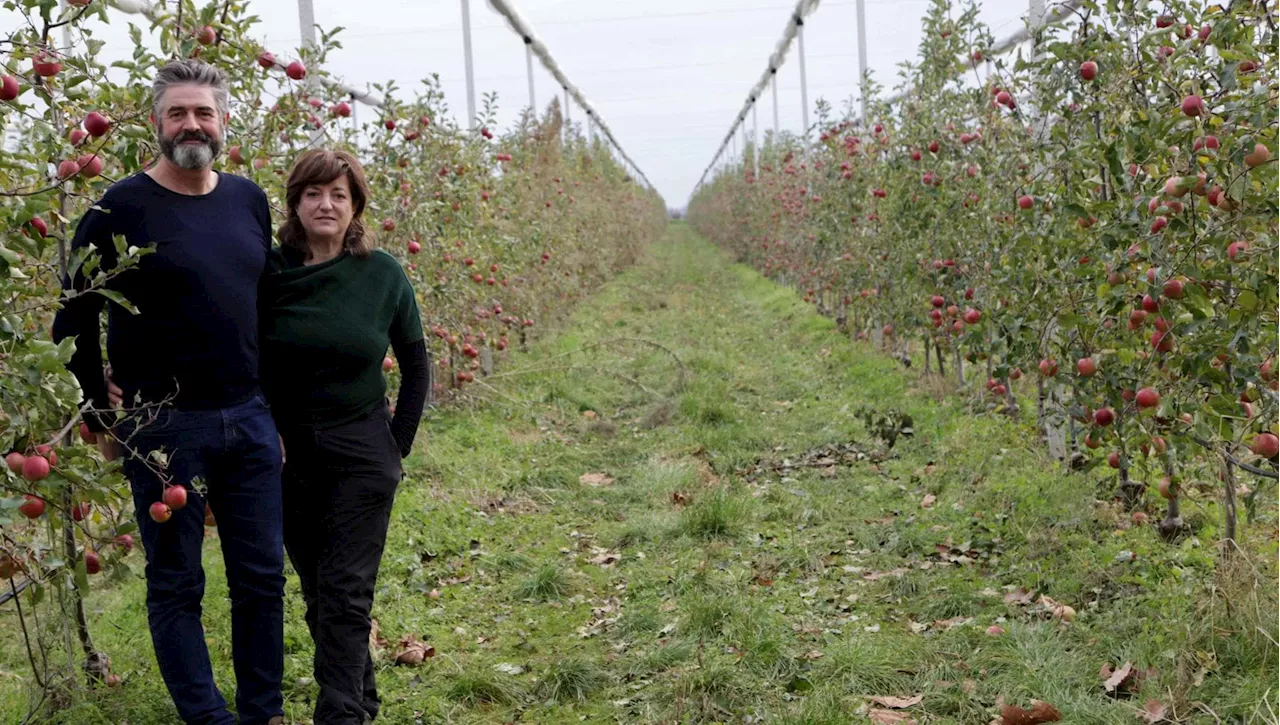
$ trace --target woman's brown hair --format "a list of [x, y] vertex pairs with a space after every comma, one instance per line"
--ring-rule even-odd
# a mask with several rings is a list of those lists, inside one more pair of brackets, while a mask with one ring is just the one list
[[373, 249], [366, 239], [362, 217], [370, 192], [362, 166], [352, 154], [339, 150], [312, 149], [306, 152], [297, 160], [290, 174], [286, 188], [287, 218], [278, 233], [282, 246], [296, 249], [306, 254], [309, 250], [306, 234], [297, 214], [297, 208], [307, 187], [329, 184], [345, 172], [353, 203], [353, 217], [344, 237], [343, 248], [355, 257], [368, 257]]

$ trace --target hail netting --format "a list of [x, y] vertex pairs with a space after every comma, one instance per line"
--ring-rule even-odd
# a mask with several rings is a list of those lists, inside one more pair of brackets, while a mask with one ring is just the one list
[[725, 136], [712, 161], [704, 171], [698, 183], [700, 187], [706, 177], [728, 145], [737, 129], [744, 122], [748, 112], [768, 85], [778, 69], [782, 66], [805, 18], [813, 13], [819, 6], [821, 0], [798, 0], [785, 26], [783, 34], [775, 46], [774, 52], [769, 57], [767, 66], [760, 78], [750, 90], [741, 110], [737, 115], [733, 124]]
[[[350, 86], [328, 78], [318, 77], [318, 82], [325, 87], [335, 89], [356, 101], [380, 108], [384, 105], [383, 99], [376, 94]], [[157, 7], [147, 0], [108, 0], [109, 4], [119, 10], [126, 13], [144, 16], [153, 21], [157, 20], [163, 13], [163, 9]], [[277, 59], [274, 64], [281, 69], [285, 68], [288, 64]]]
[[535, 56], [539, 59], [543, 66], [566, 91], [584, 110], [622, 158], [652, 190], [653, 186], [630, 157], [625, 152], [599, 114], [578, 88], [570, 81], [558, 65], [543, 42], [537, 38], [530, 24], [508, 0], [488, 0], [490, 7], [505, 19], [512, 30], [526, 40]]

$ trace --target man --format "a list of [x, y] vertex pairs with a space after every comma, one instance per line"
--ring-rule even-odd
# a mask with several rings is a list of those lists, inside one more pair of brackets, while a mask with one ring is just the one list
[[[123, 470], [131, 485], [146, 561], [148, 623], [161, 674], [183, 721], [195, 725], [224, 725], [237, 723], [214, 682], [201, 619], [204, 577], [201, 561], [205, 501], [216, 512], [231, 598], [231, 645], [237, 683], [236, 706], [241, 725], [275, 725], [282, 722], [283, 628], [283, 554], [280, 444], [258, 384], [258, 288], [271, 242], [270, 210], [264, 192], [249, 180], [211, 169], [224, 144], [229, 105], [226, 77], [220, 70], [197, 60], [178, 60], [161, 67], [154, 81], [151, 118], [163, 156], [151, 169], [115, 183], [78, 224], [71, 249], [95, 248], [105, 271], [117, 264], [116, 235], [134, 246], [156, 249], [107, 283], [137, 308], [137, 315], [112, 302], [108, 307], [107, 352], [113, 379], [134, 411], [116, 424], [113, 415], [86, 415], [86, 421], [107, 461], [124, 455]], [[99, 318], [106, 297], [91, 292], [70, 296], [54, 321], [54, 340], [76, 337], [76, 351], [69, 366], [95, 410], [109, 407], [99, 337]], [[189, 503], [157, 521], [147, 514], [169, 486], [183, 486], [190, 491]], [[87, 289], [85, 275], [77, 273], [63, 284], [79, 292]]]

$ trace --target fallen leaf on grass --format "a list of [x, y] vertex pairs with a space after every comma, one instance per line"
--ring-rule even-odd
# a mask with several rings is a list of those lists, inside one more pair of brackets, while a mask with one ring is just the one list
[[395, 656], [395, 663], [401, 665], [416, 666], [422, 664], [424, 660], [435, 656], [435, 648], [411, 635], [407, 635], [399, 642], [399, 649]]
[[932, 494], [925, 495], [920, 504], [922, 508], [929, 508], [933, 506], [936, 501], [936, 496]]
[[382, 651], [388, 646], [388, 642], [380, 635], [379, 623], [376, 619], [372, 619], [369, 637], [370, 647], [374, 654], [375, 658], [381, 655]]
[[1132, 676], [1133, 671], [1131, 662], [1126, 661], [1121, 667], [1112, 671], [1110, 664], [1104, 664], [1099, 674], [1105, 678], [1104, 687], [1107, 692], [1113, 692]]
[[615, 552], [605, 551], [589, 559], [589, 563], [601, 566], [607, 568], [620, 561], [621, 555]]
[[811, 650], [799, 656], [799, 659], [806, 660], [810, 660], [810, 661], [819, 659], [824, 656], [823, 652], [816, 650]]
[[1143, 709], [1138, 711], [1136, 715], [1140, 720], [1153, 725], [1166, 719], [1166, 706], [1158, 700], [1153, 700], [1148, 701]]
[[1030, 604], [1034, 596], [1034, 591], [1029, 591], [1024, 587], [1020, 587], [1004, 595], [1004, 601], [1009, 604]]
[[614, 478], [605, 473], [593, 472], [580, 475], [580, 483], [595, 487], [606, 486], [614, 483]]
[[897, 568], [889, 571], [875, 571], [864, 574], [862, 578], [867, 581], [874, 581], [886, 577], [900, 577], [909, 572], [907, 568]]
[[1001, 725], [1039, 725], [1043, 723], [1061, 721], [1061, 714], [1053, 706], [1046, 702], [1036, 700], [1032, 700], [1032, 707], [1029, 711], [1015, 705], [1007, 704], [1003, 706], [1001, 716]]
[[937, 620], [931, 625], [936, 628], [940, 628], [949, 629], [968, 624], [972, 622], [972, 618], [960, 616], [945, 620]]
[[524, 673], [524, 668], [518, 665], [507, 663], [499, 663], [493, 666], [495, 670], [504, 674], [515, 676]]
[[923, 695], [917, 695], [912, 697], [907, 698], [892, 696], [873, 696], [869, 698], [872, 702], [889, 708], [902, 709], [911, 707], [923, 701]]
[[691, 497], [681, 492], [677, 491], [672, 493], [672, 502], [678, 507], [682, 507], [691, 503]]
[[918, 721], [904, 713], [888, 710], [872, 708], [866, 713], [873, 724], [878, 725], [917, 725]]

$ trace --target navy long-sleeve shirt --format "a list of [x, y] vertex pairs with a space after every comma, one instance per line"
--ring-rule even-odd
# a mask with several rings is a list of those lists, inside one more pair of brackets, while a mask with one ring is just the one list
[[[155, 251], [142, 257], [137, 265], [112, 278], [108, 285], [136, 307], [137, 315], [95, 292], [70, 298], [56, 315], [53, 327], [54, 341], [76, 336], [76, 351], [69, 366], [94, 408], [107, 408], [99, 325], [103, 305], [108, 307], [107, 358], [129, 405], [139, 393], [145, 402], [158, 402], [170, 396], [179, 409], [213, 409], [237, 404], [258, 393], [258, 294], [271, 242], [270, 210], [266, 196], [251, 180], [221, 173], [214, 191], [197, 197], [168, 190], [142, 172], [112, 185], [99, 203], [79, 220], [71, 250], [95, 245], [105, 271], [118, 263], [113, 237], [121, 234], [132, 247], [155, 246]], [[66, 287], [82, 291], [88, 284], [83, 274], [64, 281]], [[90, 430], [103, 431], [105, 422], [87, 415]]]

